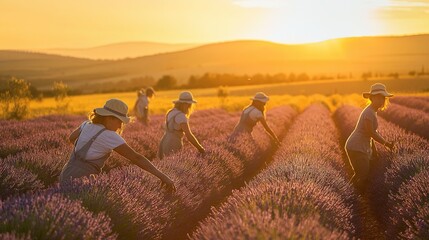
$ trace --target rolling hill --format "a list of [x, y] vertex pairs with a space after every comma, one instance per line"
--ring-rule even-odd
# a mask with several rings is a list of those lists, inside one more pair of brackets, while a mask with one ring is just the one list
[[68, 56], [80, 58], [86, 58], [96, 60], [102, 59], [107, 60], [113, 60], [151, 55], [162, 53], [173, 52], [192, 48], [202, 44], [171, 44], [148, 42], [127, 42], [125, 43], [119, 43], [90, 48], [86, 48], [74, 49], [70, 48], [68, 49], [64, 48], [60, 49], [49, 49], [33, 50], [41, 53], [54, 54], [64, 56]]
[[407, 73], [411, 70], [420, 70], [424, 67], [429, 68], [429, 35], [421, 35], [394, 37], [362, 37], [335, 39], [317, 43], [296, 45], [290, 45], [261, 41], [237, 41], [209, 44], [186, 50], [122, 60], [99, 61], [39, 54], [0, 51], [0, 75], [14, 75], [30, 80], [37, 86], [42, 86], [51, 81], [62, 80], [72, 86], [77, 87], [82, 83], [125, 80], [143, 76], [151, 76], [158, 78], [163, 75], [169, 74], [174, 76], [183, 82], [187, 80], [190, 75], [198, 75], [208, 72], [241, 74], [270, 73], [268, 74], [282, 73], [335, 74], [340, 73], [347, 74], [352, 73], [356, 76], [367, 71], [380, 72], [385, 74], [393, 72]]

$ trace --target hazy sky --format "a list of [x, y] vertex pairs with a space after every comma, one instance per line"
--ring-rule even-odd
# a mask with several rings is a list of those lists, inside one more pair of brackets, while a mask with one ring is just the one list
[[90, 47], [112, 43], [132, 41], [146, 41], [170, 43], [204, 43], [242, 39], [257, 39], [285, 43], [301, 43], [339, 37], [371, 35], [399, 35], [421, 33], [429, 33], [429, 0], [224, 0], [57, 0], [0, 0], [0, 49], [24, 49], [70, 47]]

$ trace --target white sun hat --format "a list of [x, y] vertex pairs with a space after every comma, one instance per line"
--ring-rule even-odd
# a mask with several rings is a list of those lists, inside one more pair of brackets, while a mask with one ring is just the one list
[[365, 92], [362, 94], [364, 98], [369, 98], [370, 95], [375, 95], [380, 94], [386, 97], [393, 97], [393, 94], [388, 93], [386, 90], [386, 86], [383, 84], [379, 83], [376, 83], [371, 86], [370, 92]]
[[127, 114], [128, 112], [128, 106], [122, 101], [118, 99], [109, 99], [102, 108], [97, 108], [93, 111], [98, 114], [102, 116], [113, 116], [119, 119], [124, 123], [129, 123], [130, 121], [130, 116], [129, 118]]
[[257, 92], [253, 98], [251, 98], [249, 99], [259, 101], [265, 103], [269, 101], [269, 98], [265, 93], [261, 92]]
[[173, 101], [173, 103], [177, 103], [180, 102], [192, 104], [193, 103], [197, 103], [197, 102], [193, 97], [192, 93], [188, 91], [185, 91], [180, 93], [179, 98], [178, 100]]

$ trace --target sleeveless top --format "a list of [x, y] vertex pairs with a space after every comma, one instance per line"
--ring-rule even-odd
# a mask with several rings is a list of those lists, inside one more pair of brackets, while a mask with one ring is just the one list
[[[349, 137], [346, 142], [345, 149], [349, 150], [362, 152], [368, 154], [372, 154], [372, 143], [371, 139], [372, 139], [371, 135], [372, 131], [376, 131], [378, 127], [377, 114], [372, 107], [368, 106], [361, 113], [358, 121], [354, 130]], [[366, 129], [365, 124], [367, 120], [371, 121], [374, 129]]]
[[[165, 133], [163, 136], [159, 145], [158, 156], [161, 160], [166, 155], [173, 153], [179, 150], [184, 146], [182, 141], [184, 136], [184, 132], [181, 127], [179, 123], [187, 123], [188, 119], [183, 112], [177, 109], [173, 109], [166, 114], [165, 123]], [[180, 117], [179, 122], [176, 121], [176, 117]]]
[[[184, 135], [184, 131], [182, 129], [180, 125], [182, 123], [186, 123], [188, 120], [185, 114], [179, 110], [175, 109], [172, 110], [166, 114], [165, 122], [166, 132], [167, 133], [173, 134], [178, 136], [181, 137]], [[179, 122], [180, 123], [176, 122], [176, 117], [178, 117], [179, 116], [183, 119]]]
[[264, 117], [263, 116], [262, 112], [253, 106], [247, 107], [249, 108], [244, 109], [241, 115], [239, 122], [235, 127], [233, 133], [233, 135], [244, 132], [248, 133], [252, 132], [254, 127], [260, 120], [260, 118], [255, 120], [250, 116], [252, 112], [256, 111], [260, 112], [255, 115]]

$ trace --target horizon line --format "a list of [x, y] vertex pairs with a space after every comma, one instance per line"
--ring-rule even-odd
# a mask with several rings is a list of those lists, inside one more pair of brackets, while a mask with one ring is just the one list
[[248, 41], [256, 41], [269, 42], [284, 45], [303, 45], [315, 43], [319, 43], [332, 40], [344, 39], [359, 38], [366, 38], [389, 37], [409, 37], [414, 36], [429, 35], [429, 31], [425, 33], [397, 34], [398, 35], [363, 35], [347, 36], [331, 38], [326, 38], [326, 39], [310, 41], [300, 42], [284, 42], [267, 39], [250, 38], [246, 39], [228, 39], [216, 41], [208, 42], [197, 43], [175, 42], [177, 43], [161, 41], [160, 42], [148, 40], [149, 41], [143, 40], [131, 40], [119, 42], [115, 42], [88, 47], [60, 47], [38, 48], [0, 48], [0, 50], [13, 51], [30, 51], [53, 50], [87, 50], [95, 48], [108, 47], [106, 46], [125, 44], [142, 43], [153, 44], [176, 45], [199, 45], [199, 46], [215, 44], [231, 42]]

